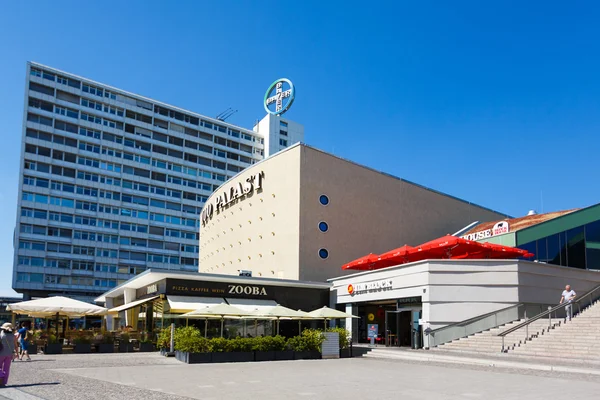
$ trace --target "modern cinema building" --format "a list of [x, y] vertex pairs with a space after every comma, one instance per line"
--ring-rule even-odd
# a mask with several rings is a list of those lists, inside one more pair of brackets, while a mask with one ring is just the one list
[[232, 275], [246, 274], [258, 277], [321, 282], [341, 274], [340, 265], [368, 253], [382, 253], [406, 243], [417, 243], [460, 230], [473, 221], [489, 221], [503, 219], [505, 215], [340, 158], [303, 144], [298, 143], [246, 169], [225, 183], [208, 198], [201, 215], [199, 272]]

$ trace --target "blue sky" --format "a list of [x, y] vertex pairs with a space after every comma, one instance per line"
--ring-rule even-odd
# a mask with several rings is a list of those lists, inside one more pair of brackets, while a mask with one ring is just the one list
[[593, 2], [531, 1], [523, 2], [351, 2], [219, 1], [207, 2], [106, 1], [100, 2], [58, 1], [5, 2], [0, 19], [0, 128], [3, 142], [0, 148], [0, 208], [4, 222], [0, 227], [0, 290], [10, 288], [17, 193], [26, 60], [32, 60], [213, 117], [230, 106], [240, 111], [228, 121], [248, 128], [265, 115], [261, 100], [268, 85], [278, 77], [289, 77], [297, 87], [296, 101], [286, 116], [305, 125], [306, 143], [326, 151], [476, 203], [520, 217], [530, 209], [548, 211], [587, 206], [600, 201], [598, 157], [600, 124], [600, 6]]

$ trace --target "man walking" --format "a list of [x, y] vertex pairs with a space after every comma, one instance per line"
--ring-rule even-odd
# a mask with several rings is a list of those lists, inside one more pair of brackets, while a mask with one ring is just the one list
[[561, 296], [560, 304], [567, 303], [565, 307], [566, 314], [569, 321], [571, 321], [572, 317], [572, 304], [571, 304], [573, 300], [576, 296], [576, 291], [572, 290], [570, 285], [566, 285], [565, 289], [562, 293], [562, 298]]

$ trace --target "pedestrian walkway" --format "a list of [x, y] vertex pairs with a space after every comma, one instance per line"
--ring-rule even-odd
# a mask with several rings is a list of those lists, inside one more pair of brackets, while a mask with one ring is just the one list
[[364, 357], [372, 358], [441, 363], [474, 365], [529, 370], [550, 371], [581, 374], [600, 375], [600, 360], [580, 360], [560, 357], [552, 358], [526, 357], [516, 354], [508, 354], [500, 353], [492, 354], [472, 353], [448, 351], [412, 350], [404, 348], [390, 347], [376, 347], [365, 353]]

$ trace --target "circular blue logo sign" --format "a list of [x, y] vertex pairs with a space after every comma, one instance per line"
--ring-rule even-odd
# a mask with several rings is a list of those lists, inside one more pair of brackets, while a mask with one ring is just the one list
[[264, 99], [264, 107], [267, 113], [273, 114], [279, 116], [285, 113], [291, 106], [295, 98], [295, 90], [294, 86], [290, 80], [282, 77], [271, 84], [265, 94]]

